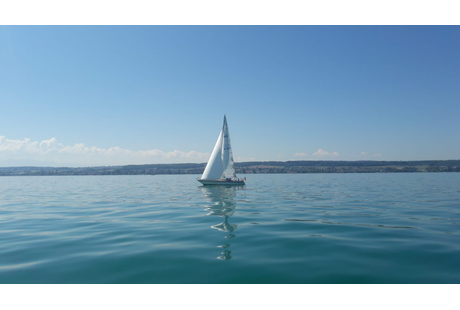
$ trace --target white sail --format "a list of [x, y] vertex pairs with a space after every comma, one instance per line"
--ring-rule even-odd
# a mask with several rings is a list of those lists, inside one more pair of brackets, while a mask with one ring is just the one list
[[223, 173], [222, 158], [222, 153], [223, 129], [220, 133], [210, 158], [202, 175], [201, 179], [207, 180], [220, 179]]
[[234, 166], [233, 157], [229, 133], [226, 117], [224, 115], [224, 123], [222, 131], [223, 131], [222, 155], [222, 159], [223, 167], [224, 171], [223, 172], [222, 178], [231, 178], [236, 177]]
[[230, 139], [228, 127], [225, 115], [224, 120], [223, 127], [220, 133], [210, 158], [202, 175], [201, 180], [216, 180], [236, 177]]

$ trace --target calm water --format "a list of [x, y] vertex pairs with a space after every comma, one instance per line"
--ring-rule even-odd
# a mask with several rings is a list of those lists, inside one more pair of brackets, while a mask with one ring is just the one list
[[202, 187], [193, 175], [142, 176], [0, 177], [0, 283], [460, 283], [460, 173], [414, 173], [410, 174], [307, 174], [285, 175], [248, 175], [247, 187]]

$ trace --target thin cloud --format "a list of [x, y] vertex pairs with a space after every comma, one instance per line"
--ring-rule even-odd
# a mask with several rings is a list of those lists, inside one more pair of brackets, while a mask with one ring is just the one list
[[313, 156], [322, 158], [329, 157], [333, 157], [335, 158], [339, 156], [339, 153], [336, 151], [331, 153], [331, 152], [326, 151], [322, 149], [319, 149], [317, 152], [313, 153]]
[[66, 145], [59, 143], [55, 137], [48, 140], [39, 141], [32, 141], [28, 138], [21, 140], [8, 139], [4, 136], [0, 136], [0, 160], [11, 160], [26, 159], [60, 163], [76, 162], [80, 165], [112, 165], [152, 163], [166, 163], [177, 162], [186, 160], [189, 162], [205, 162], [209, 157], [209, 153], [201, 153], [193, 150], [188, 152], [177, 150], [166, 152], [159, 149], [134, 151], [117, 147], [112, 147], [107, 149], [96, 147], [89, 147], [82, 143], [77, 143], [73, 145]]
[[358, 159], [362, 159], [367, 158], [368, 154], [366, 151], [362, 151], [357, 157]]
[[379, 153], [376, 154], [373, 154], [374, 157], [380, 157], [383, 155]]
[[310, 155], [307, 153], [302, 152], [300, 153], [295, 153], [294, 156], [301, 157], [305, 157]]

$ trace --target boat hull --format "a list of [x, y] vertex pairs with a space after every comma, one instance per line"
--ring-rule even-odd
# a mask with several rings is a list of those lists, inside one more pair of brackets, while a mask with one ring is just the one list
[[237, 181], [219, 180], [206, 180], [198, 179], [196, 180], [204, 185], [224, 185], [237, 186], [241, 186], [245, 185], [245, 182], [243, 180]]

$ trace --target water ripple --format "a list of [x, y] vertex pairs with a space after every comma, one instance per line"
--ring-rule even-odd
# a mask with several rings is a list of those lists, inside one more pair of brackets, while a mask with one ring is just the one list
[[345, 174], [250, 175], [246, 187], [203, 187], [196, 182], [194, 175], [160, 176], [39, 177], [0, 177], [0, 237], [0, 283], [460, 283], [460, 190], [460, 174], [403, 174]]

